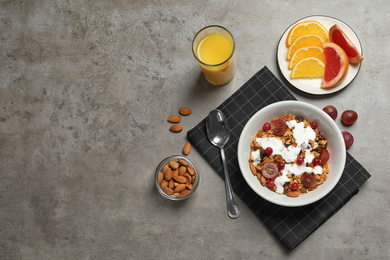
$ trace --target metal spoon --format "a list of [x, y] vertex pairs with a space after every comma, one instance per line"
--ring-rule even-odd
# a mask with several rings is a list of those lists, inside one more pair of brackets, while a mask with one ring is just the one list
[[220, 148], [221, 156], [224, 170], [225, 178], [226, 195], [227, 203], [227, 212], [229, 217], [234, 219], [240, 216], [240, 212], [230, 181], [227, 168], [224, 150], [224, 146], [228, 141], [230, 137], [230, 129], [226, 117], [220, 110], [216, 109], [209, 113], [208, 117], [206, 121], [206, 129], [208, 138], [212, 144]]

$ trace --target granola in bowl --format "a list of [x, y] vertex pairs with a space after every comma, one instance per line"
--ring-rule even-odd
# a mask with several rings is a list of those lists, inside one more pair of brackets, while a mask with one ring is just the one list
[[286, 114], [281, 117], [272, 119], [271, 122], [264, 123], [263, 127], [259, 129], [256, 135], [252, 140], [250, 147], [249, 163], [252, 174], [256, 176], [262, 185], [275, 193], [292, 197], [297, 197], [316, 189], [327, 180], [330, 169], [328, 161], [330, 156], [328, 148], [328, 140], [323, 133], [318, 130], [317, 123], [302, 117], [289, 114]]

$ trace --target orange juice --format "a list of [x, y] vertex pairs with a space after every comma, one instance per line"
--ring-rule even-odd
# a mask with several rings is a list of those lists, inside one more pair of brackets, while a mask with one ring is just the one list
[[199, 43], [197, 49], [197, 53], [201, 61], [206, 64], [212, 65], [216, 65], [220, 64], [224, 62], [229, 58], [233, 51], [233, 45], [226, 36], [218, 33], [212, 33], [203, 37]]
[[201, 30], [195, 37], [193, 44], [193, 52], [198, 61], [206, 79], [211, 83], [215, 85], [225, 85], [233, 78], [235, 69], [234, 62], [234, 51], [235, 47], [233, 38], [229, 32], [222, 27], [216, 26], [210, 26]]

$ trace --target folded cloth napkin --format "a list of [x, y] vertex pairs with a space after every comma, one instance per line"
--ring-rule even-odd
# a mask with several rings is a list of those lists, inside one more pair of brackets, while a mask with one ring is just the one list
[[[312, 204], [301, 207], [282, 207], [266, 201], [257, 195], [248, 185], [240, 172], [237, 156], [237, 148], [240, 135], [247, 121], [260, 109], [274, 102], [286, 100], [296, 100], [286, 87], [276, 78], [268, 68], [264, 67], [217, 108], [225, 114], [231, 127], [231, 137], [225, 148], [226, 160], [230, 179], [235, 193], [270, 230], [287, 249], [292, 250], [342, 207], [358, 192], [358, 188], [371, 176], [347, 151], [346, 166], [340, 181], [332, 191], [324, 198]], [[206, 132], [206, 118], [187, 133], [187, 138], [217, 173], [224, 180], [224, 173], [219, 149], [209, 142]]]

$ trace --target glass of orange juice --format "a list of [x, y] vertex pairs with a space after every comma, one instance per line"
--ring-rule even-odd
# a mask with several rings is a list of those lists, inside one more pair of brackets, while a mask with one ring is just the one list
[[208, 26], [200, 30], [195, 36], [192, 45], [192, 51], [200, 66], [206, 79], [213, 85], [220, 86], [227, 84], [233, 78], [235, 71], [235, 64], [234, 60], [235, 48], [235, 44], [233, 36], [228, 30], [221, 26], [215, 25]]

